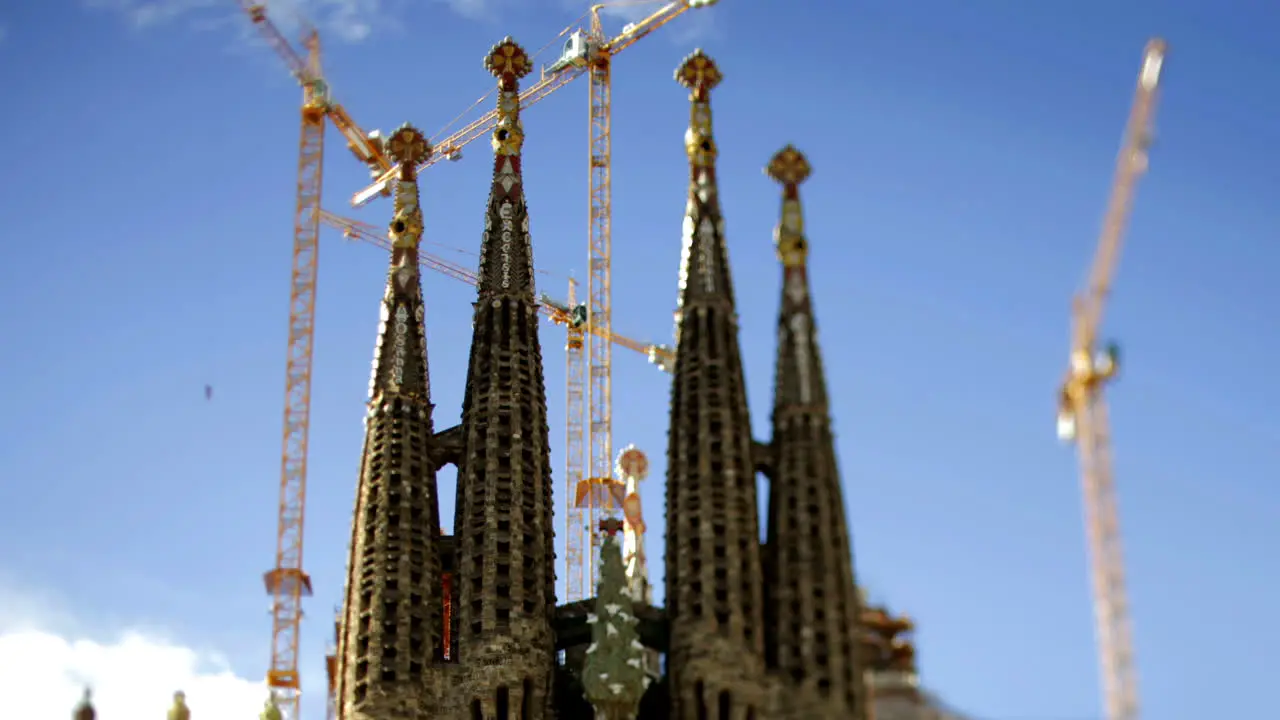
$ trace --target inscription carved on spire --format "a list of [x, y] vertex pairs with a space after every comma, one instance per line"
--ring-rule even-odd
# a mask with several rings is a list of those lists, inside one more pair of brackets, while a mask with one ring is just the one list
[[498, 118], [493, 137], [494, 172], [485, 212], [470, 355], [463, 401], [455, 515], [457, 595], [450, 610], [460, 669], [456, 692], [473, 717], [498, 718], [517, 715], [530, 720], [551, 719], [556, 649], [551, 621], [555, 606], [554, 540], [549, 431], [533, 277], [533, 262], [520, 154], [524, 138], [519, 116], [518, 81], [532, 69], [527, 53], [508, 37], [489, 51], [483, 65], [498, 81]]
[[[443, 658], [442, 636], [443, 586], [436, 474], [442, 455], [435, 445], [419, 257], [424, 224], [416, 172], [432, 151], [421, 131], [406, 124], [395, 130], [384, 144], [388, 155], [399, 167], [393, 180], [394, 210], [387, 229], [392, 248], [375, 349], [362, 462], [357, 490], [346, 581], [347, 591], [338, 628], [337, 666], [334, 678], [338, 716], [354, 720], [389, 717], [419, 720], [435, 700], [433, 679]], [[270, 705], [263, 710], [263, 720], [279, 715]]]
[[394, 210], [387, 230], [392, 245], [391, 263], [381, 310], [381, 320], [370, 383], [369, 397], [374, 398], [384, 391], [400, 392], [409, 397], [429, 397], [429, 375], [426, 365], [425, 329], [418, 252], [424, 225], [416, 174], [418, 165], [430, 157], [432, 149], [420, 130], [407, 124], [393, 131], [386, 145], [388, 155], [399, 165], [394, 184]]

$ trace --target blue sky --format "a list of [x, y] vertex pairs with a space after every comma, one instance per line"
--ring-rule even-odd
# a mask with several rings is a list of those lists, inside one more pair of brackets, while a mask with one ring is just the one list
[[[1125, 372], [1109, 393], [1145, 718], [1159, 720], [1254, 716], [1280, 644], [1275, 548], [1280, 547], [1279, 386], [1269, 381], [1280, 352], [1276, 286], [1280, 55], [1271, 35], [1280, 13], [1260, 2], [842, 2], [754, 3], [727, 0], [628, 49], [614, 67], [615, 330], [642, 340], [670, 340], [685, 182], [686, 95], [670, 78], [681, 57], [701, 44], [727, 75], [714, 97], [722, 186], [757, 435], [766, 437], [779, 270], [770, 246], [780, 195], [760, 169], [785, 142], [807, 152], [816, 172], [804, 189], [815, 287], [859, 572], [875, 596], [916, 617], [924, 681], [974, 717], [995, 720], [1083, 720], [1101, 717], [1076, 462], [1054, 439], [1054, 392], [1066, 360], [1067, 304], [1091, 257], [1144, 40], [1157, 33], [1171, 41], [1151, 171], [1141, 185], [1106, 329], [1125, 347]], [[223, 659], [239, 676], [260, 679], [268, 658], [269, 629], [260, 575], [273, 561], [298, 92], [274, 55], [251, 42], [231, 0], [74, 0], [0, 7], [0, 140], [4, 153], [0, 222], [9, 240], [0, 270], [0, 505], [0, 628], [36, 623], [67, 638], [112, 642], [135, 629]], [[491, 87], [481, 56], [505, 34], [536, 50], [584, 9], [558, 0], [458, 0], [442, 3], [318, 0], [305, 5], [326, 39], [326, 70], [335, 94], [367, 129], [413, 122], [432, 134]], [[385, 255], [326, 230], [322, 243], [313, 399], [306, 563], [317, 589], [303, 637], [307, 717], [320, 717], [330, 610], [339, 599]], [[526, 177], [542, 289], [562, 297], [568, 273], [585, 271], [587, 86], [579, 81], [527, 112]], [[651, 557], [660, 556], [667, 379], [638, 356], [615, 352], [615, 440], [646, 449], [655, 464], [645, 499]], [[472, 252], [478, 247], [489, 167], [487, 143], [476, 143], [463, 161], [434, 167], [423, 181], [428, 240]], [[428, 329], [439, 426], [459, 416], [473, 290], [445, 277], [427, 276]], [[345, 201], [366, 177], [330, 130], [324, 205], [381, 226], [386, 203], [353, 212]], [[556, 467], [564, 460], [561, 330], [548, 326], [544, 337]], [[436, 248], [463, 264], [472, 256]]]

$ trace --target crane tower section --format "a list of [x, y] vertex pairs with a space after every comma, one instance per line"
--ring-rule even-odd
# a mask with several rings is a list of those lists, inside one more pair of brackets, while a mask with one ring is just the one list
[[[588, 563], [584, 557], [584, 546], [589, 545], [590, 527], [584, 504], [573, 501], [584, 478], [583, 468], [584, 450], [584, 355], [586, 316], [577, 301], [577, 283], [571, 280], [569, 284], [568, 305], [563, 308], [567, 318], [566, 363], [566, 497], [571, 499], [567, 502], [566, 531], [566, 587], [569, 596], [580, 598], [592, 595], [586, 589]], [[544, 298], [544, 307], [549, 306]]]
[[[608, 338], [612, 328], [611, 279], [612, 245], [611, 224], [611, 57], [601, 52], [590, 66], [589, 135], [589, 245], [588, 322], [603, 333], [603, 337], [586, 335], [588, 377], [587, 381], [588, 437], [587, 443], [589, 480], [592, 484], [605, 483], [612, 479], [612, 344]], [[595, 544], [601, 536], [591, 532], [592, 546], [587, 565], [592, 589], [596, 584], [598, 573]], [[592, 499], [601, 501], [599, 509], [607, 514], [617, 510], [611, 494], [592, 493]], [[604, 39], [599, 13], [592, 13], [592, 35], [601, 43]], [[595, 527], [598, 521], [595, 516], [596, 502], [588, 508], [587, 527]]]
[[[311, 577], [303, 570], [303, 540], [316, 291], [319, 223], [325, 124], [323, 85], [306, 82], [303, 91], [290, 292], [281, 467], [275, 566], [263, 576], [266, 590], [271, 597], [272, 633], [271, 659], [266, 680], [272, 694], [291, 720], [297, 720], [301, 687], [299, 668], [299, 641], [303, 597], [312, 595]], [[311, 77], [320, 77], [320, 49], [317, 35], [308, 36], [306, 67]]]
[[1139, 179], [1147, 169], [1159, 83], [1167, 48], [1165, 42], [1155, 38], [1147, 44], [1115, 173], [1094, 261], [1084, 289], [1074, 298], [1069, 368], [1059, 394], [1059, 437], [1076, 442], [1084, 497], [1085, 524], [1091, 558], [1091, 574], [1104, 709], [1106, 720], [1137, 720], [1140, 713], [1118, 512], [1112, 467], [1109, 424], [1103, 389], [1117, 373], [1119, 356], [1116, 346], [1110, 343], [1099, 351], [1097, 338]]

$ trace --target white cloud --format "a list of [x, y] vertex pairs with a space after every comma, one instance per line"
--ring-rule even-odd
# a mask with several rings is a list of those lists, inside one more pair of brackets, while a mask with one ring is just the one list
[[85, 5], [90, 8], [115, 12], [126, 18], [133, 27], [143, 29], [182, 18], [205, 14], [212, 9], [225, 11], [217, 14], [225, 15], [229, 7], [214, 0], [84, 0]]
[[[670, 25], [658, 31], [676, 44], [685, 45], [703, 40], [715, 35], [717, 31], [715, 20], [718, 4], [716, 6], [690, 9]], [[611, 17], [622, 23], [612, 27], [606, 24], [605, 29], [606, 36], [621, 31], [623, 25], [641, 20], [653, 14], [664, 5], [656, 0], [652, 2], [611, 6], [602, 9], [601, 14], [605, 17]], [[568, 8], [577, 9], [584, 4], [576, 0], [562, 0]]]
[[469, 19], [478, 20], [493, 20], [499, 0], [441, 0], [446, 4], [456, 13]]
[[257, 718], [266, 697], [264, 683], [238, 676], [221, 656], [183, 646], [149, 630], [125, 630], [104, 639], [93, 639], [83, 632], [46, 597], [13, 593], [0, 587], [0, 677], [7, 689], [0, 698], [0, 716], [25, 720], [66, 720], [79, 699], [85, 686], [91, 686], [97, 715], [101, 719], [162, 720], [171, 704], [174, 691], [185, 691], [188, 705], [196, 717], [220, 719]]
[[163, 719], [175, 690], [183, 690], [194, 716], [214, 718], [253, 718], [261, 711], [266, 694], [263, 684], [237, 676], [218, 656], [204, 654], [171, 642], [132, 631], [121, 633], [116, 640], [103, 643], [85, 639], [71, 639], [39, 630], [23, 630], [0, 634], [0, 675], [8, 686], [22, 691], [6, 693], [0, 700], [4, 716], [32, 720], [64, 720], [70, 714], [85, 686], [93, 687], [93, 701], [99, 717], [108, 720], [115, 718]]
[[[287, 36], [295, 35], [303, 18], [312, 23], [328, 37], [335, 37], [348, 42], [364, 41], [376, 28], [394, 26], [396, 14], [391, 6], [400, 4], [398, 0], [266, 0], [266, 5], [271, 18]], [[204, 30], [217, 29], [245, 22], [242, 10], [226, 0], [82, 0], [88, 8], [119, 13], [134, 29], [143, 30], [164, 24], [182, 22], [194, 29]]]

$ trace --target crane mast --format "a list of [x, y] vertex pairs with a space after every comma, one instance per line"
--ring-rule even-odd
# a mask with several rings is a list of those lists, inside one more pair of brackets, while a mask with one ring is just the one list
[[[712, 6], [718, 0], [673, 0], [643, 19], [625, 26], [619, 35], [606, 39], [600, 13], [608, 7], [639, 4], [632, 1], [593, 5], [582, 61], [586, 65], [590, 83], [589, 102], [589, 172], [588, 271], [586, 354], [587, 458], [586, 477], [578, 480], [578, 490], [567, 498], [567, 554], [571, 562], [576, 559], [581, 569], [571, 568], [568, 575], [581, 583], [567, 583], [567, 598], [570, 602], [593, 595], [598, 579], [597, 545], [601, 536], [593, 530], [604, 517], [615, 515], [623, 509], [616, 488], [622, 484], [614, 476], [612, 437], [612, 252], [611, 134], [612, 100], [611, 70], [613, 57], [690, 9]], [[581, 421], [568, 417], [565, 432], [572, 433]], [[589, 545], [586, 549], [577, 544], [587, 537]], [[580, 521], [580, 529], [569, 525]]]
[[[580, 312], [574, 318], [574, 310], [578, 308], [577, 283], [570, 279], [568, 291], [568, 305], [563, 308], [567, 320], [566, 361], [566, 458], [565, 463], [566, 475], [565, 482], [567, 514], [565, 525], [567, 531], [566, 542], [566, 588], [583, 588], [586, 581], [586, 559], [582, 557], [584, 544], [588, 544], [590, 523], [584, 523], [582, 511], [573, 500], [583, 479], [584, 439], [584, 353], [586, 321], [585, 314]], [[555, 307], [544, 297], [541, 302], [544, 307]]]
[[[601, 332], [604, 336], [586, 335], [588, 377], [586, 399], [589, 417], [587, 427], [588, 478], [589, 485], [605, 484], [613, 479], [612, 430], [612, 344], [609, 340], [612, 316], [611, 287], [612, 242], [611, 231], [611, 54], [604, 49], [605, 40], [599, 12], [600, 6], [592, 7], [591, 36], [601, 49], [589, 66], [590, 93], [589, 106], [589, 231], [588, 324]], [[597, 583], [598, 567], [596, 547], [601, 534], [587, 531], [590, 541], [583, 574], [589, 584], [581, 598], [592, 596]], [[607, 513], [620, 509], [611, 495], [593, 492], [586, 511], [585, 528], [597, 528], [600, 518], [595, 517], [597, 508]], [[576, 599], [570, 591], [570, 600]]]
[[342, 133], [352, 153], [375, 174], [391, 168], [378, 135], [365, 133], [340, 104], [333, 101], [322, 72], [319, 35], [309, 26], [304, 36], [305, 58], [296, 52], [267, 14], [266, 4], [243, 0], [238, 4], [264, 40], [281, 59], [303, 90], [290, 291], [280, 488], [277, 510], [277, 538], [274, 568], [264, 574], [264, 585], [272, 600], [272, 651], [266, 679], [274, 705], [290, 720], [298, 720], [301, 688], [299, 669], [299, 635], [303, 615], [301, 598], [312, 595], [312, 581], [303, 568], [303, 548], [315, 307], [318, 265], [318, 240], [321, 217], [325, 124], [328, 119]]
[[[301, 688], [298, 663], [302, 597], [312, 595], [311, 579], [303, 569], [303, 540], [317, 270], [320, 198], [322, 186], [325, 115], [318, 100], [321, 90], [313, 83], [304, 83], [302, 107], [288, 330], [282, 460], [275, 567], [264, 575], [265, 588], [272, 598], [272, 652], [266, 682], [286, 718], [297, 720]], [[319, 77], [319, 37], [312, 32], [307, 38], [307, 67], [314, 77]]]
[[1097, 337], [1130, 214], [1138, 180], [1146, 172], [1161, 71], [1167, 48], [1165, 41], [1155, 38], [1147, 44], [1101, 230], [1095, 257], [1084, 289], [1073, 299], [1071, 359], [1059, 396], [1059, 436], [1075, 442], [1080, 463], [1086, 530], [1091, 558], [1091, 574], [1105, 720], [1138, 720], [1139, 700], [1118, 513], [1111, 457], [1110, 431], [1103, 387], [1117, 374], [1119, 357], [1114, 343], [1098, 351]]

